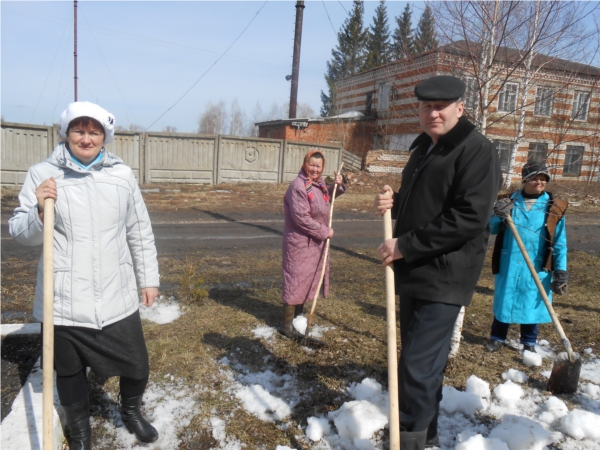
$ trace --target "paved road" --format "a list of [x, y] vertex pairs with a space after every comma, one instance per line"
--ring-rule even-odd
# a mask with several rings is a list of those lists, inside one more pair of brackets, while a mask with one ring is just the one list
[[[199, 251], [217, 251], [229, 253], [267, 249], [279, 249], [281, 245], [281, 236], [283, 228], [283, 214], [253, 212], [241, 212], [219, 213], [197, 210], [151, 213], [158, 252], [164, 255], [168, 254], [173, 255]], [[335, 216], [334, 225], [335, 235], [332, 242], [333, 248], [358, 256], [355, 252], [363, 249], [377, 247], [382, 239], [382, 221], [370, 213], [341, 212]], [[588, 252], [600, 256], [600, 222], [597, 216], [580, 216], [574, 215], [569, 217], [568, 232], [569, 249]], [[2, 257], [13, 256], [25, 258], [38, 258], [42, 247], [26, 247], [18, 244], [9, 237], [6, 222], [7, 217], [3, 217], [1, 233], [2, 239]]]

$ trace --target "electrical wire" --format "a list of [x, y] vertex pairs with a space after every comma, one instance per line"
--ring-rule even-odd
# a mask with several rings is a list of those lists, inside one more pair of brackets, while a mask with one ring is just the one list
[[[64, 58], [62, 71], [59, 80], [59, 85], [57, 91], [57, 96], [54, 108], [52, 112], [49, 117], [49, 119], [51, 122], [53, 117], [56, 117], [56, 113], [59, 101], [62, 97], [60, 94], [61, 86], [62, 88], [62, 83], [64, 76], [67, 59], [69, 53], [65, 51], [65, 58]], [[68, 90], [69, 86], [67, 86]], [[46, 123], [46, 121], [43, 122]]]
[[323, 0], [322, 3], [325, 10], [327, 16], [331, 25], [332, 29], [336, 35], [337, 37], [337, 31], [336, 33], [335, 28], [332, 22], [328, 12], [325, 5], [325, 1]]
[[[204, 49], [182, 44], [162, 40], [111, 29], [95, 27], [89, 27], [88, 30], [93, 30], [98, 34], [102, 34], [121, 38], [136, 42], [140, 42], [145, 44], [158, 45], [169, 48], [175, 48], [187, 50], [193, 53], [218, 56], [219, 52]], [[269, 62], [256, 60], [237, 56], [228, 56], [225, 58], [235, 61], [266, 67], [278, 68], [287, 67], [281, 64], [274, 64]], [[29, 14], [18, 13], [12, 11], [8, 11], [9, 13], [52, 23], [63, 24], [62, 22]]]
[[87, 26], [88, 30], [92, 36], [98, 48], [98, 50], [117, 88], [122, 97], [125, 104], [131, 113], [135, 121], [138, 122], [136, 117], [120, 87], [105, 58], [101, 48], [98, 43], [93, 32], [91, 30], [85, 14], [81, 11], [85, 22]]
[[241, 37], [253, 22], [264, 7], [267, 4], [268, 0], [266, 0], [246, 26], [230, 45], [211, 65], [194, 83], [177, 101], [162, 114], [151, 124], [144, 130], [146, 132], [157, 122], [164, 116], [184, 98], [202, 79], [206, 75], [226, 54]]
[[342, 7], [346, 13], [347, 15], [348, 13], [348, 12], [345, 8], [343, 4], [342, 4], [340, 0], [338, 0], [338, 2]]
[[62, 33], [54, 56], [44, 84], [37, 101], [35, 105], [34, 109], [29, 121], [31, 123], [33, 123], [33, 119], [39, 105], [41, 99], [45, 91], [46, 86], [50, 77], [55, 62], [62, 44], [63, 38], [68, 27], [70, 21], [65, 21], [65, 26]]

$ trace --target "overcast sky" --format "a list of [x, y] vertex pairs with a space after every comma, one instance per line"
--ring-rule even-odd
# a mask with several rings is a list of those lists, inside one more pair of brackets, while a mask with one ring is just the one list
[[[232, 47], [178, 104], [152, 126], [151, 130], [161, 130], [167, 125], [176, 127], [180, 132], [196, 132], [199, 116], [208, 102], [226, 101], [228, 107], [235, 98], [249, 116], [258, 101], [266, 112], [273, 103], [282, 104], [289, 100], [290, 84], [284, 77], [291, 73], [295, 16], [295, 0], [285, 1], [261, 1], [221, 2], [201, 1], [165, 2], [79, 1], [78, 6], [78, 99], [96, 102], [114, 114], [118, 123], [126, 127], [131, 123], [149, 127], [189, 89], [233, 42]], [[20, 2], [1, 1], [1, 59], [2, 116], [5, 121], [40, 124], [50, 124], [57, 121], [61, 112], [73, 98], [73, 2]], [[304, 16], [298, 101], [309, 104], [318, 115], [320, 107], [320, 91], [325, 89], [324, 74], [332, 49], [336, 44], [336, 35], [352, 6], [348, 1], [307, 1]], [[400, 15], [406, 3], [388, 1], [388, 18], [392, 30], [394, 17]], [[378, 1], [365, 2], [365, 22], [370, 25]], [[415, 15], [418, 20], [423, 4], [414, 2]], [[233, 43], [247, 26], [246, 31]]]

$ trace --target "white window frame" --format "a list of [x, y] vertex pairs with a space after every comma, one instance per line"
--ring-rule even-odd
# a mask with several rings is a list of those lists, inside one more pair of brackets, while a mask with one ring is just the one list
[[[527, 162], [546, 163], [548, 156], [548, 143], [544, 142], [530, 142], [529, 145], [527, 157]], [[543, 157], [541, 161], [536, 159], [531, 159], [531, 155], [541, 153], [538, 148], [543, 148]]]
[[464, 102], [465, 108], [471, 111], [475, 111], [479, 105], [479, 91], [478, 93], [476, 78], [472, 77], [465, 77], [465, 82], [466, 88], [464, 96]]
[[499, 93], [498, 100], [498, 111], [503, 112], [514, 113], [517, 108], [517, 104], [519, 89], [519, 83], [507, 82], [502, 88]]
[[377, 111], [388, 111], [390, 104], [390, 98], [392, 83], [381, 83], [378, 88], [378, 96]]
[[534, 115], [543, 116], [547, 117], [552, 116], [553, 108], [554, 91], [551, 87], [547, 86], [538, 86], [536, 92], [536, 100], [534, 108]]
[[[508, 170], [509, 163], [510, 157], [510, 153], [514, 144], [512, 141], [498, 140], [494, 140], [494, 144], [498, 152], [499, 159], [502, 172]], [[502, 160], [504, 155], [504, 161]]]
[[575, 120], [587, 121], [588, 117], [588, 113], [590, 102], [591, 93], [586, 91], [575, 91], [573, 99], [573, 107], [571, 117], [574, 121]]
[[[567, 145], [565, 152], [565, 158], [563, 166], [563, 176], [574, 176], [576, 177], [581, 176], [582, 162], [584, 157], [585, 151], [585, 146], [581, 145]], [[573, 151], [579, 152], [578, 158], [573, 162]], [[572, 170], [577, 167], [577, 171]]]

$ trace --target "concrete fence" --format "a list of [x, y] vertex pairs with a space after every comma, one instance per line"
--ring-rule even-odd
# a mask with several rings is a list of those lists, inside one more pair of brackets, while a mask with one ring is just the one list
[[[123, 159], [132, 169], [140, 184], [157, 183], [172, 183], [213, 184], [252, 181], [278, 183], [284, 183], [293, 180], [302, 166], [303, 158], [309, 149], [318, 148], [325, 156], [327, 163], [323, 175], [331, 175], [340, 166], [343, 156], [340, 147], [283, 140], [234, 136], [155, 132], [141, 133], [124, 131], [115, 133], [115, 141], [107, 145], [106, 149]], [[2, 126], [1, 145], [1, 185], [21, 185], [24, 181], [27, 170], [33, 165], [46, 159], [62, 139], [59, 135], [57, 127], [3, 122]]]

